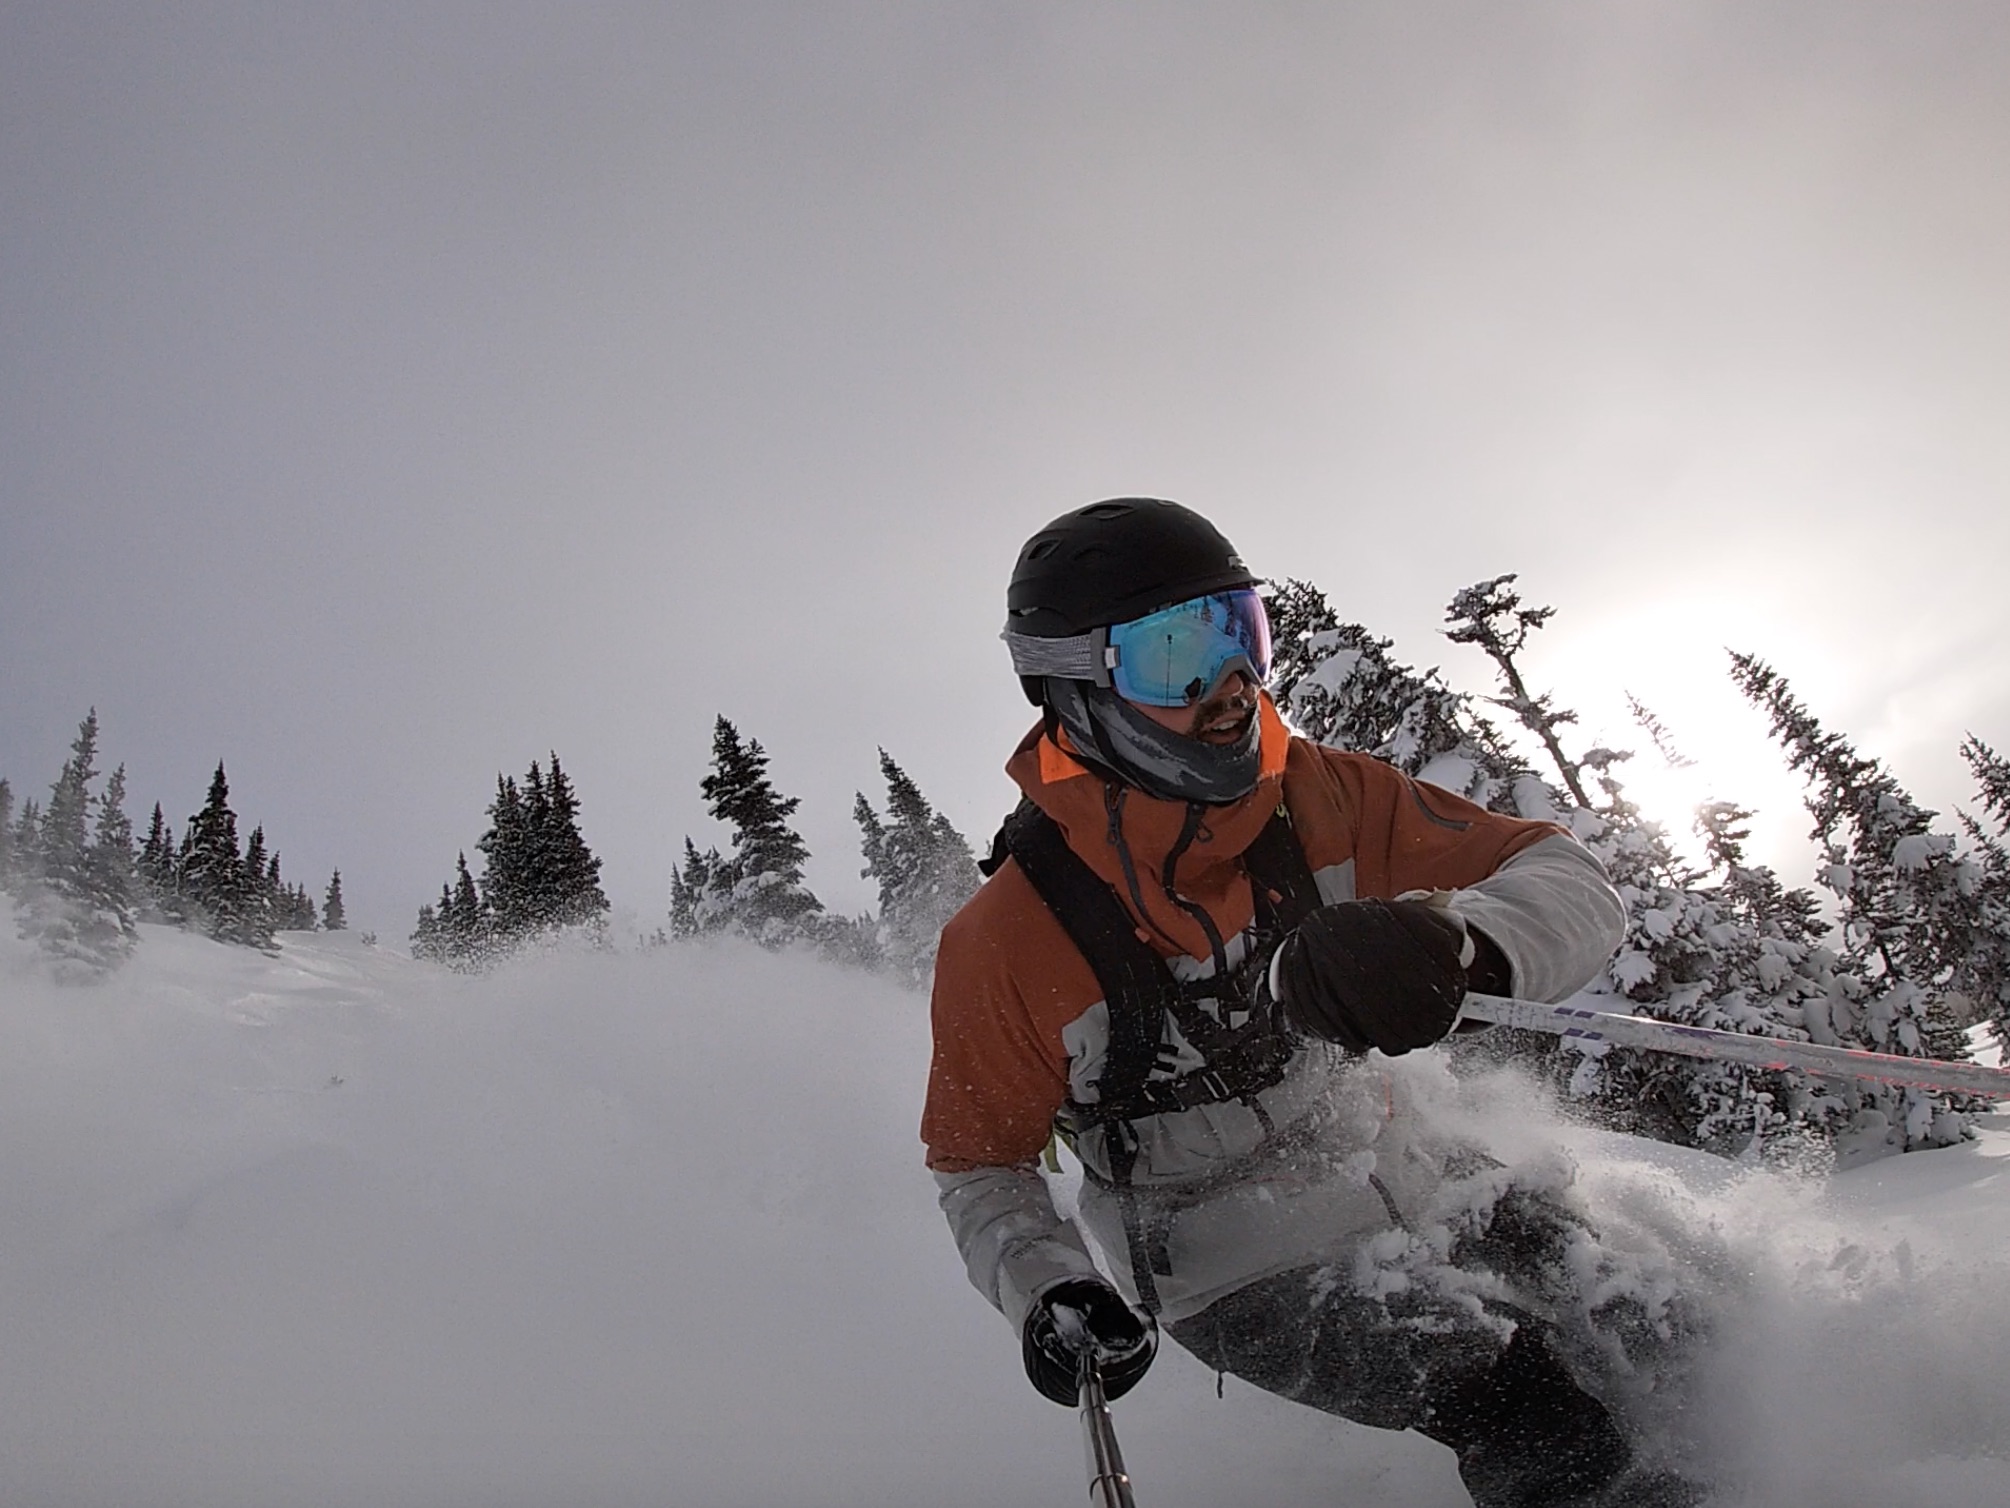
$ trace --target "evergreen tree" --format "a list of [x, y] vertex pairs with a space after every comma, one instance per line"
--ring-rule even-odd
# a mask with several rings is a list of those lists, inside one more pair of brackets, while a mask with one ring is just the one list
[[[592, 854], [578, 828], [579, 800], [554, 751], [550, 755], [550, 775], [543, 788], [544, 803], [535, 820], [537, 860], [537, 884], [544, 920], [553, 925], [576, 925], [595, 921], [609, 906], [598, 880], [602, 861]], [[533, 762], [531, 773], [535, 777], [538, 766]]]
[[247, 844], [239, 879], [239, 906], [237, 926], [228, 934], [217, 934], [225, 940], [266, 949], [275, 947], [273, 890], [276, 878], [266, 851], [262, 825], [254, 828]]
[[1515, 658], [1525, 645], [1529, 634], [1543, 626], [1555, 613], [1552, 607], [1525, 608], [1511, 586], [1517, 578], [1511, 572], [1458, 592], [1446, 611], [1446, 620], [1453, 625], [1445, 634], [1452, 642], [1476, 644], [1493, 661], [1506, 693], [1497, 702], [1541, 741], [1576, 808], [1591, 810], [1595, 804], [1586, 789], [1579, 764], [1566, 756], [1559, 736], [1563, 728], [1576, 721], [1574, 713], [1556, 708], [1549, 694], [1534, 695], [1526, 686]]
[[94, 708], [80, 726], [70, 757], [52, 788], [49, 803], [41, 818], [38, 877], [43, 883], [79, 896], [83, 891], [90, 809], [89, 785], [96, 778], [95, 759], [99, 727]]
[[[1775, 671], [1754, 656], [1733, 654], [1733, 678], [1747, 697], [1769, 714], [1773, 735], [1808, 785], [1807, 806], [1816, 823], [1811, 835], [1827, 859], [1817, 879], [1839, 902], [1842, 932], [1833, 993], [1824, 1001], [1809, 1001], [1806, 1021], [1813, 1037], [1905, 1055], [1966, 1058], [1966, 1038], [1946, 1008], [1944, 996], [1977, 989], [1969, 957], [1981, 920], [1978, 907], [1984, 868], [1956, 851], [1953, 836], [1933, 831], [1934, 813], [1921, 808], [1877, 760], [1860, 755], [1843, 735], [1827, 732]], [[1966, 1134], [1957, 1098], [1864, 1085], [1851, 1137], [1859, 1150], [1945, 1144]]]
[[522, 834], [516, 860], [520, 885], [522, 913], [519, 923], [524, 928], [540, 927], [549, 921], [550, 901], [542, 882], [550, 814], [549, 798], [539, 762], [532, 760], [522, 787]]
[[23, 800], [13, 831], [10, 847], [10, 865], [13, 881], [17, 889], [33, 879], [38, 872], [40, 842], [41, 808], [36, 800], [28, 798]]
[[[1449, 638], [1477, 646], [1492, 660], [1504, 694], [1497, 701], [1539, 742], [1558, 772], [1561, 785], [1547, 788], [1563, 821], [1602, 859], [1628, 911], [1625, 939], [1604, 972], [1603, 989], [1627, 998], [1631, 1010], [1681, 1024], [1804, 1040], [1807, 1004], [1828, 989], [1832, 956], [1820, 947], [1816, 905], [1806, 891], [1786, 891], [1768, 871], [1743, 864], [1743, 809], [1717, 802], [1699, 817], [1712, 868], [1699, 871], [1679, 858], [1663, 829], [1628, 800], [1617, 771], [1631, 754], [1601, 747], [1571, 756], [1564, 735], [1576, 718], [1527, 686], [1518, 661], [1530, 635], [1554, 615], [1550, 607], [1524, 607], [1510, 574], [1459, 592], [1448, 610]], [[1809, 1138], [1834, 1135], [1850, 1108], [1804, 1077], [1634, 1052], [1578, 1059], [1567, 1077], [1569, 1090], [1623, 1128], [1724, 1153], [1794, 1156]], [[1667, 730], [1636, 704], [1636, 713], [1664, 758], [1676, 758]], [[1573, 1050], [1555, 1043], [1540, 1048], [1560, 1073]]]
[[861, 792], [856, 795], [854, 815], [861, 828], [865, 865], [861, 876], [877, 881], [879, 897], [876, 941], [885, 965], [910, 985], [925, 985], [931, 973], [942, 928], [982, 882], [968, 844], [941, 813], [935, 811], [909, 777], [882, 748], [879, 752], [880, 769], [887, 786], [887, 814], [883, 820]]
[[713, 931], [714, 879], [723, 862], [716, 847], [701, 853], [687, 835], [683, 863], [672, 875], [672, 897], [669, 918], [669, 929], [671, 937], [687, 939]]
[[2010, 762], [1972, 735], [1962, 743], [1961, 752], [1978, 784], [1983, 818], [1963, 813], [1960, 820], [1972, 840], [1975, 860], [1980, 870], [1975, 901], [1975, 921], [1967, 962], [1968, 987], [1973, 1009], [1990, 1022], [1998, 1043], [2010, 1051]]
[[578, 828], [579, 799], [554, 752], [549, 774], [534, 760], [522, 783], [498, 773], [495, 797], [488, 809], [490, 824], [476, 844], [485, 861], [479, 883], [471, 874], [464, 853], [458, 859], [455, 880], [444, 886], [438, 908], [424, 908], [430, 917], [424, 940], [429, 956], [468, 966], [483, 966], [500, 952], [531, 936], [560, 927], [587, 925], [597, 930], [609, 905], [597, 879], [602, 862], [592, 854]]
[[14, 796], [10, 783], [4, 778], [0, 778], [0, 892], [11, 891], [13, 874], [14, 836], [12, 826]]
[[246, 942], [247, 913], [250, 906], [236, 828], [236, 815], [229, 805], [229, 788], [223, 764], [219, 761], [203, 808], [189, 820], [178, 857], [181, 900], [191, 923], [219, 941]]
[[[18, 886], [17, 918], [20, 934], [54, 958], [58, 978], [83, 981], [116, 967], [130, 954], [135, 938], [130, 879], [131, 828], [123, 810], [124, 774], [122, 766], [109, 781], [106, 798], [94, 798], [90, 788], [97, 775], [95, 764], [99, 726], [94, 709], [80, 726], [69, 757], [52, 787], [48, 807], [39, 813], [29, 863], [23, 866]], [[105, 844], [101, 852], [93, 841], [92, 808], [100, 807], [95, 833]]]
[[506, 937], [518, 935], [533, 924], [531, 865], [532, 838], [529, 814], [516, 780], [497, 774], [497, 795], [489, 810], [491, 826], [476, 842], [485, 860], [481, 888], [496, 934]]
[[[1713, 971], [1711, 1020], [1722, 1030], [1737, 1030], [1795, 1040], [1810, 1040], [1806, 1024], [1809, 1005], [1826, 1000], [1835, 991], [1835, 958], [1813, 893], [1802, 887], [1785, 888], [1770, 867], [1746, 864], [1744, 850], [1751, 812], [1728, 802], [1707, 802], [1696, 818], [1716, 882], [1705, 894], [1725, 924], [1707, 933]], [[1706, 1065], [1691, 1077], [1691, 1093], [1699, 1108], [1694, 1139], [1716, 1150], [1735, 1150], [1737, 1142], [1790, 1156], [1812, 1139], [1830, 1140], [1845, 1129], [1853, 1108], [1837, 1084], [1793, 1070], [1779, 1071]]]
[[441, 907], [439, 913], [443, 952], [448, 959], [472, 967], [481, 967], [488, 961], [493, 940], [488, 916], [463, 852], [457, 856], [456, 878], [450, 891], [443, 887]]
[[98, 802], [98, 811], [86, 860], [86, 888], [89, 904], [106, 930], [107, 945], [123, 959], [137, 940], [139, 890], [131, 820], [124, 809], [126, 786], [125, 768], [122, 764], [113, 771]]
[[[441, 961], [445, 956], [441, 946], [440, 928], [438, 914], [431, 904], [423, 904], [420, 908], [415, 929], [410, 938], [412, 955], [416, 960]], [[450, 904], [450, 897], [443, 886], [443, 904]]]
[[[799, 806], [799, 798], [780, 796], [767, 774], [768, 757], [757, 739], [742, 740], [732, 722], [720, 715], [715, 724], [712, 771], [700, 781], [710, 815], [733, 826], [731, 855], [708, 864], [703, 899], [686, 907], [701, 932], [730, 931], [774, 948], [820, 940], [823, 906], [803, 883], [803, 868], [809, 856], [807, 846], [787, 820]], [[696, 851], [687, 838], [687, 861]]]
[[155, 921], [176, 921], [180, 919], [176, 893], [178, 886], [175, 846], [160, 803], [156, 802], [152, 810], [148, 831], [137, 860], [138, 895], [143, 919]]
[[1273, 629], [1272, 696], [1303, 735], [1326, 746], [1368, 753], [1410, 774], [1496, 811], [1548, 817], [1554, 807], [1523, 761], [1464, 695], [1445, 686], [1435, 669], [1419, 673], [1391, 658], [1392, 641], [1375, 636], [1359, 624], [1342, 623], [1318, 588], [1303, 581], [1287, 581], [1266, 600]]
[[323, 928], [331, 932], [346, 930], [346, 916], [343, 898], [340, 872], [337, 868], [332, 873], [324, 898], [321, 920]]

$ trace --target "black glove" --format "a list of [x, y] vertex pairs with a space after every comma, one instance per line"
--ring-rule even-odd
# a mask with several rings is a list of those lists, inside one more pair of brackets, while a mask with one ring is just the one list
[[1324, 906], [1312, 912], [1280, 946], [1268, 979], [1286, 1020], [1306, 1035], [1333, 1042], [1357, 1054], [1376, 1048], [1392, 1056], [1439, 1041], [1450, 1032], [1469, 985], [1468, 966], [1475, 963], [1479, 934], [1468, 932], [1459, 917], [1423, 901], [1367, 899]]
[[1132, 1308], [1113, 1287], [1097, 1278], [1067, 1280], [1043, 1292], [1028, 1316], [1023, 1333], [1023, 1357], [1029, 1380], [1044, 1397], [1070, 1408], [1078, 1403], [1080, 1361], [1086, 1347], [1095, 1348], [1106, 1394], [1113, 1399], [1132, 1389], [1150, 1367], [1157, 1347], [1157, 1325], [1150, 1315]]

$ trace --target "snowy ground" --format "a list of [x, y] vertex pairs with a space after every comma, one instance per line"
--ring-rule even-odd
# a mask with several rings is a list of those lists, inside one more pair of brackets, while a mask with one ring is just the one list
[[[935, 1208], [913, 1131], [927, 1052], [924, 1002], [871, 979], [735, 948], [529, 959], [483, 980], [454, 977], [345, 936], [289, 938], [277, 959], [150, 928], [132, 965], [107, 985], [64, 990], [43, 981], [28, 950], [0, 936], [0, 1496], [12, 1508], [147, 1508], [687, 1505], [692, 1508], [1078, 1504], [1084, 1497], [1075, 1420], [1027, 1388], [1012, 1337], [966, 1283]], [[1569, 1143], [1595, 1198], [1696, 1229], [1732, 1261], [1744, 1292], [1682, 1425], [1752, 1508], [2010, 1505], [2010, 1305], [2010, 1117], [1994, 1118], [1974, 1145], [1877, 1164], [1820, 1186], [1746, 1174], [1646, 1144], [1561, 1128], [1508, 1099], [1503, 1137]], [[1454, 1507], [1466, 1503], [1447, 1453], [1425, 1441], [1350, 1427], [1214, 1378], [1172, 1348], [1142, 1389], [1117, 1406], [1118, 1425], [1146, 1508]]]

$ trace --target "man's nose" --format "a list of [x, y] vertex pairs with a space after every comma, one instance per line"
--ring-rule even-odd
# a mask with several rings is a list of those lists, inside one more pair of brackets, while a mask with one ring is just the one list
[[1254, 701], [1258, 683], [1245, 669], [1238, 667], [1227, 671], [1207, 695], [1206, 699], [1233, 698], [1243, 701]]

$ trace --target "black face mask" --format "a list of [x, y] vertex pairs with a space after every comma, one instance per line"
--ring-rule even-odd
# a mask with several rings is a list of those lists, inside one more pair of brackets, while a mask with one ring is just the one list
[[1161, 799], [1219, 805], [1234, 803], [1255, 789], [1260, 773], [1261, 715], [1252, 718], [1246, 735], [1234, 745], [1218, 746], [1166, 729], [1142, 714], [1112, 690], [1081, 681], [1049, 677], [1045, 682], [1047, 707], [1083, 755], [1127, 783]]

